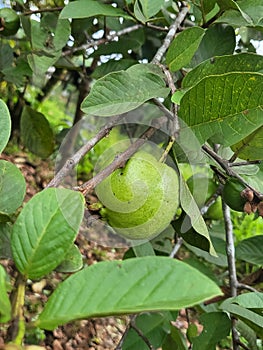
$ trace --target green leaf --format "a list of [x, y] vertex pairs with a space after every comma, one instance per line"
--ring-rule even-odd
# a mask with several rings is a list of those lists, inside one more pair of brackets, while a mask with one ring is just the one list
[[235, 55], [217, 56], [207, 60], [201, 63], [196, 67], [189, 72], [185, 77], [182, 82], [182, 87], [185, 88], [190, 87], [196, 84], [201, 80], [206, 77], [212, 75], [216, 75], [223, 74], [229, 72], [263, 72], [263, 56], [252, 53], [241, 53]]
[[192, 305], [195, 305], [211, 297], [222, 294], [217, 285], [197, 270], [180, 261], [165, 257], [149, 256], [140, 258], [132, 258], [122, 261], [108, 261], [100, 262], [84, 269], [71, 276], [59, 285], [46, 304], [36, 323], [40, 328], [53, 329], [59, 325], [77, 319], [136, 313], [146, 311], [175, 310]]
[[0, 223], [0, 259], [7, 259], [12, 258], [10, 243], [11, 237], [11, 225], [8, 223]]
[[238, 243], [236, 247], [236, 258], [253, 264], [259, 265], [263, 265], [262, 245], [263, 243], [263, 235], [258, 235], [243, 240]]
[[135, 256], [139, 257], [148, 256], [154, 256], [155, 254], [154, 250], [150, 242], [146, 242], [139, 245], [137, 245], [132, 248], [134, 252]]
[[192, 347], [193, 350], [216, 350], [216, 344], [221, 340], [225, 338], [229, 335], [231, 327], [231, 323], [230, 319], [226, 313], [220, 312], [213, 312], [209, 313], [205, 313], [200, 316], [200, 320], [204, 327], [203, 331], [198, 337], [194, 337]]
[[122, 17], [128, 19], [132, 19], [132, 17], [130, 16], [120, 8], [116, 8], [108, 4], [104, 4], [98, 1], [94, 0], [80, 0], [71, 2], [61, 10], [60, 18], [84, 18], [100, 16], [105, 16]]
[[0, 214], [8, 215], [14, 213], [18, 207], [22, 204], [26, 191], [26, 185], [25, 180], [22, 174], [18, 168], [13, 164], [9, 162], [4, 160], [0, 160]]
[[231, 147], [231, 148], [239, 158], [252, 161], [253, 160], [262, 160], [263, 158], [263, 127], [260, 127], [255, 131], [245, 138], [243, 139], [239, 142]]
[[194, 67], [200, 63], [212, 57], [217, 56], [225, 55], [233, 53], [236, 45], [236, 38], [235, 33], [233, 28], [229, 26], [214, 25], [207, 29], [197, 50], [190, 64], [191, 67]]
[[[229, 9], [224, 12], [222, 16], [217, 19], [216, 22], [228, 23], [235, 26], [239, 27], [243, 26], [256, 27], [263, 27], [263, 18], [262, 14], [263, 10], [263, 5], [261, 0], [241, 0], [236, 3], [233, 2], [228, 4], [229, 6], [224, 6]], [[225, 0], [223, 2], [222, 0], [218, 2], [221, 7], [220, 3], [223, 3], [223, 6], [227, 4], [224, 4]]]
[[14, 59], [13, 49], [11, 48], [9, 44], [4, 43], [0, 43], [0, 71], [7, 68], [12, 67], [12, 66]]
[[51, 155], [54, 149], [54, 138], [52, 130], [47, 120], [43, 114], [36, 111], [28, 106], [25, 106], [22, 113], [20, 126], [21, 128], [21, 136], [23, 140], [24, 145], [33, 153], [39, 156], [39, 157], [46, 158]]
[[0, 323], [4, 323], [9, 321], [11, 317], [11, 306], [7, 292], [6, 287], [6, 274], [4, 269], [2, 265], [0, 265], [0, 291], [1, 289], [0, 298]]
[[0, 123], [0, 155], [8, 143], [11, 131], [11, 120], [9, 111], [5, 103], [1, 98], [0, 101], [0, 116], [1, 114]]
[[240, 295], [235, 297], [227, 299], [220, 305], [220, 309], [230, 313], [236, 317], [244, 322], [256, 332], [259, 337], [263, 338], [263, 316], [261, 316], [263, 308], [263, 293], [255, 292], [257, 293], [252, 292], [244, 294], [246, 296]]
[[232, 145], [240, 141], [262, 125], [262, 115], [263, 97], [261, 93], [263, 86], [263, 75], [258, 73], [235, 72], [220, 75], [210, 76], [203, 79], [185, 93], [181, 101], [179, 113], [180, 118], [188, 125], [202, 144], [210, 138], [216, 143], [220, 143], [226, 146]]
[[228, 266], [226, 254], [226, 244], [224, 240], [220, 238], [211, 236], [212, 243], [216, 252], [217, 256], [213, 256], [211, 255], [207, 252], [196, 247], [192, 246], [188, 244], [185, 244], [188, 249], [193, 252], [196, 256], [204, 259], [209, 262], [218, 266], [228, 267], [226, 266]]
[[258, 350], [257, 343], [257, 338], [256, 334], [253, 329], [248, 326], [247, 324], [240, 320], [237, 320], [236, 324], [235, 322], [235, 327], [237, 330], [241, 335], [243, 337], [247, 340], [248, 344], [248, 348], [251, 350]]
[[188, 216], [183, 216], [179, 223], [180, 227], [176, 227], [186, 242], [203, 250], [208, 251], [211, 255], [216, 256], [216, 254], [209, 235], [207, 227], [198, 207], [184, 179], [182, 175], [180, 175], [180, 194], [181, 206], [187, 215]]
[[156, 97], [161, 97], [165, 98], [170, 91], [165, 87], [165, 83], [159, 68], [151, 64], [137, 64], [139, 65], [134, 65], [125, 71], [113, 72], [96, 81], [91, 90], [90, 94], [83, 100], [81, 107], [84, 113], [89, 114], [106, 117], [127, 112], [138, 107], [146, 101]]
[[132, 59], [122, 59], [120, 60], [110, 60], [105, 63], [103, 63], [99, 66], [97, 66], [92, 74], [92, 78], [97, 79], [98, 79], [110, 73], [122, 70], [126, 70], [127, 69], [131, 66], [137, 63], [138, 62]]
[[134, 7], [134, 13], [136, 18], [143, 23], [147, 22], [150, 18], [157, 14], [163, 6], [164, 2], [163, 0], [136, 0]]
[[84, 207], [84, 198], [80, 193], [65, 189], [61, 189], [49, 188], [35, 195], [24, 207], [14, 225], [11, 241], [11, 246], [14, 260], [17, 268], [24, 275], [31, 279], [39, 278], [50, 272], [63, 261], [78, 232], [79, 226], [83, 217]]
[[176, 71], [184, 67], [190, 62], [200, 43], [202, 39], [205, 34], [205, 30], [199, 27], [192, 27], [185, 30], [178, 34], [172, 42], [167, 52], [166, 59], [166, 63], [168, 64], [171, 71]]
[[43, 84], [44, 79], [43, 75], [45, 75], [47, 71], [50, 66], [54, 65], [61, 55], [61, 50], [66, 44], [68, 40], [70, 33], [70, 24], [69, 20], [63, 19], [55, 19], [55, 26], [50, 24], [47, 18], [48, 14], [42, 18], [41, 22], [33, 20], [30, 21], [29, 30], [31, 41], [32, 53], [28, 55], [28, 62], [34, 74], [33, 76], [33, 80], [35, 84], [41, 87]]
[[60, 265], [56, 267], [56, 271], [58, 272], [69, 273], [75, 272], [79, 270], [83, 267], [83, 261], [82, 256], [77, 246], [75, 244], [73, 245], [72, 245], [66, 254], [66, 257], [65, 255], [64, 259]]
[[[154, 348], [158, 348], [162, 346], [163, 341], [167, 334], [170, 328], [170, 322], [174, 319], [172, 313], [168, 312], [159, 312], [157, 313], [148, 313], [142, 314], [137, 316], [135, 321], [136, 325], [153, 346]], [[146, 350], [150, 349], [148, 347], [142, 339], [134, 329], [130, 328], [122, 347], [123, 350], [133, 350], [135, 349]]]
[[171, 332], [167, 337], [163, 345], [162, 349], [165, 350], [172, 350], [170, 349], [179, 350], [187, 350], [188, 348], [185, 337], [180, 330], [175, 327], [176, 326], [171, 326]]

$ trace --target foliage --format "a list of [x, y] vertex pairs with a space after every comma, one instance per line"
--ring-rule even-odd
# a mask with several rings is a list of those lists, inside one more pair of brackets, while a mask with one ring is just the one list
[[[263, 170], [261, 164], [263, 151], [263, 58], [256, 50], [255, 42], [262, 41], [262, 0], [153, 1], [139, 0], [95, 1], [89, 0], [39, 2], [39, 1], [5, 1], [15, 18], [14, 28], [5, 29], [9, 23], [0, 13], [0, 153], [4, 153], [8, 142], [18, 140], [25, 149], [43, 159], [48, 158], [55, 161], [55, 176], [44, 190], [25, 201], [26, 182], [19, 169], [10, 162], [0, 159], [0, 259], [12, 259], [16, 270], [15, 281], [9, 278], [4, 267], [0, 264], [0, 322], [10, 329], [6, 349], [26, 348], [25, 339], [34, 330], [43, 340], [43, 330], [50, 330], [74, 320], [115, 315], [134, 314], [121, 342], [116, 349], [154, 348], [171, 349], [218, 349], [221, 343], [237, 349], [240, 344], [245, 348], [262, 349], [263, 326], [262, 262]], [[104, 220], [106, 210], [95, 195], [102, 181], [125, 171], [125, 163], [143, 146], [144, 151], [154, 155], [156, 165], [142, 185], [133, 177], [130, 189], [131, 197], [124, 195], [121, 208], [125, 211], [131, 198], [143, 208], [145, 197], [155, 202], [147, 187], [158, 187], [157, 181], [166, 162], [178, 174], [179, 188], [169, 188], [167, 180], [162, 185], [170, 200], [158, 193], [158, 203], [172, 217], [161, 234], [150, 240], [136, 242], [122, 238]], [[82, 257], [75, 241], [84, 228], [93, 231], [99, 245], [127, 248], [122, 260], [106, 261], [83, 267]], [[29, 280], [40, 280], [54, 271], [63, 273], [63, 279], [35, 318], [26, 318], [23, 309]], [[179, 311], [190, 307], [196, 311], [198, 320], [204, 327], [201, 333], [189, 318], [187, 334], [183, 333], [175, 324]], [[228, 207], [228, 188], [223, 186], [230, 181], [235, 183], [237, 201], [241, 200], [245, 212], [237, 213]], [[220, 203], [223, 191], [223, 215], [210, 216], [209, 210], [214, 203]], [[203, 180], [201, 193], [195, 178], [201, 171]], [[169, 203], [173, 198], [177, 203], [173, 206]], [[131, 218], [133, 211], [124, 212]]]

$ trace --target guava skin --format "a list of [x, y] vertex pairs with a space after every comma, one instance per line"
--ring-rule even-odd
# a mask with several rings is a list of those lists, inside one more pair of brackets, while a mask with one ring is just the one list
[[4, 8], [0, 9], [0, 35], [6, 36], [10, 36], [16, 34], [20, 26], [20, 21], [19, 17], [15, 11], [13, 9], [9, 8]]
[[96, 187], [96, 193], [99, 199], [104, 206], [105, 218], [109, 224], [117, 233], [126, 238], [133, 240], [145, 240], [153, 238], [164, 230], [171, 222], [179, 206], [179, 183], [178, 176], [175, 170], [167, 165], [157, 161], [155, 157], [143, 151], [139, 151], [127, 162], [124, 168], [118, 169]]
[[241, 192], [245, 189], [245, 186], [238, 181], [237, 179], [231, 178], [229, 180], [228, 178], [224, 186], [222, 194], [222, 197], [226, 204], [233, 210], [243, 212], [244, 210], [244, 206], [247, 201], [247, 199], [241, 196]]

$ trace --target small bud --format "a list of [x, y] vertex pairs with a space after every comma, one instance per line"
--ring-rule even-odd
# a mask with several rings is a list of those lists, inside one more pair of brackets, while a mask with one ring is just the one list
[[260, 202], [257, 207], [259, 215], [259, 216], [263, 217], [263, 202]]
[[247, 187], [247, 188], [244, 189], [241, 193], [241, 197], [245, 198], [246, 199], [250, 202], [252, 202], [254, 198], [254, 194], [252, 190], [251, 189]]
[[245, 203], [244, 208], [244, 212], [248, 214], [251, 214], [253, 210], [252, 211], [252, 206], [250, 202], [249, 201]]

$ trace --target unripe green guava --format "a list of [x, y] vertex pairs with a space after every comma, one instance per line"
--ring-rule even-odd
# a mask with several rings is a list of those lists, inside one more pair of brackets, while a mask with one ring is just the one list
[[238, 180], [234, 178], [230, 178], [228, 179], [227, 179], [223, 189], [222, 196], [223, 199], [228, 206], [233, 210], [243, 212], [244, 210], [244, 206], [247, 201], [247, 199], [241, 196], [242, 191], [245, 189], [245, 186], [238, 181]]
[[0, 11], [0, 35], [8, 36], [16, 34], [20, 26], [20, 21], [19, 17], [15, 11], [13, 9], [9, 8], [1, 8]]
[[[215, 192], [217, 190], [217, 186], [215, 182], [204, 173], [196, 173], [187, 180], [187, 184], [199, 208], [202, 208]], [[222, 219], [223, 215], [222, 208], [222, 202], [221, 197], [218, 197], [215, 202], [209, 208], [204, 217], [208, 219], [214, 220], [218, 220]]]
[[109, 224], [114, 230], [125, 238], [139, 240], [150, 239], [162, 232], [171, 222], [177, 210], [179, 203], [179, 183], [178, 176], [175, 170], [167, 165], [157, 161], [155, 157], [143, 151], [139, 151], [126, 163], [125, 167], [114, 171], [111, 175], [96, 186], [96, 193], [100, 201], [105, 207], [104, 214], [105, 218]]

